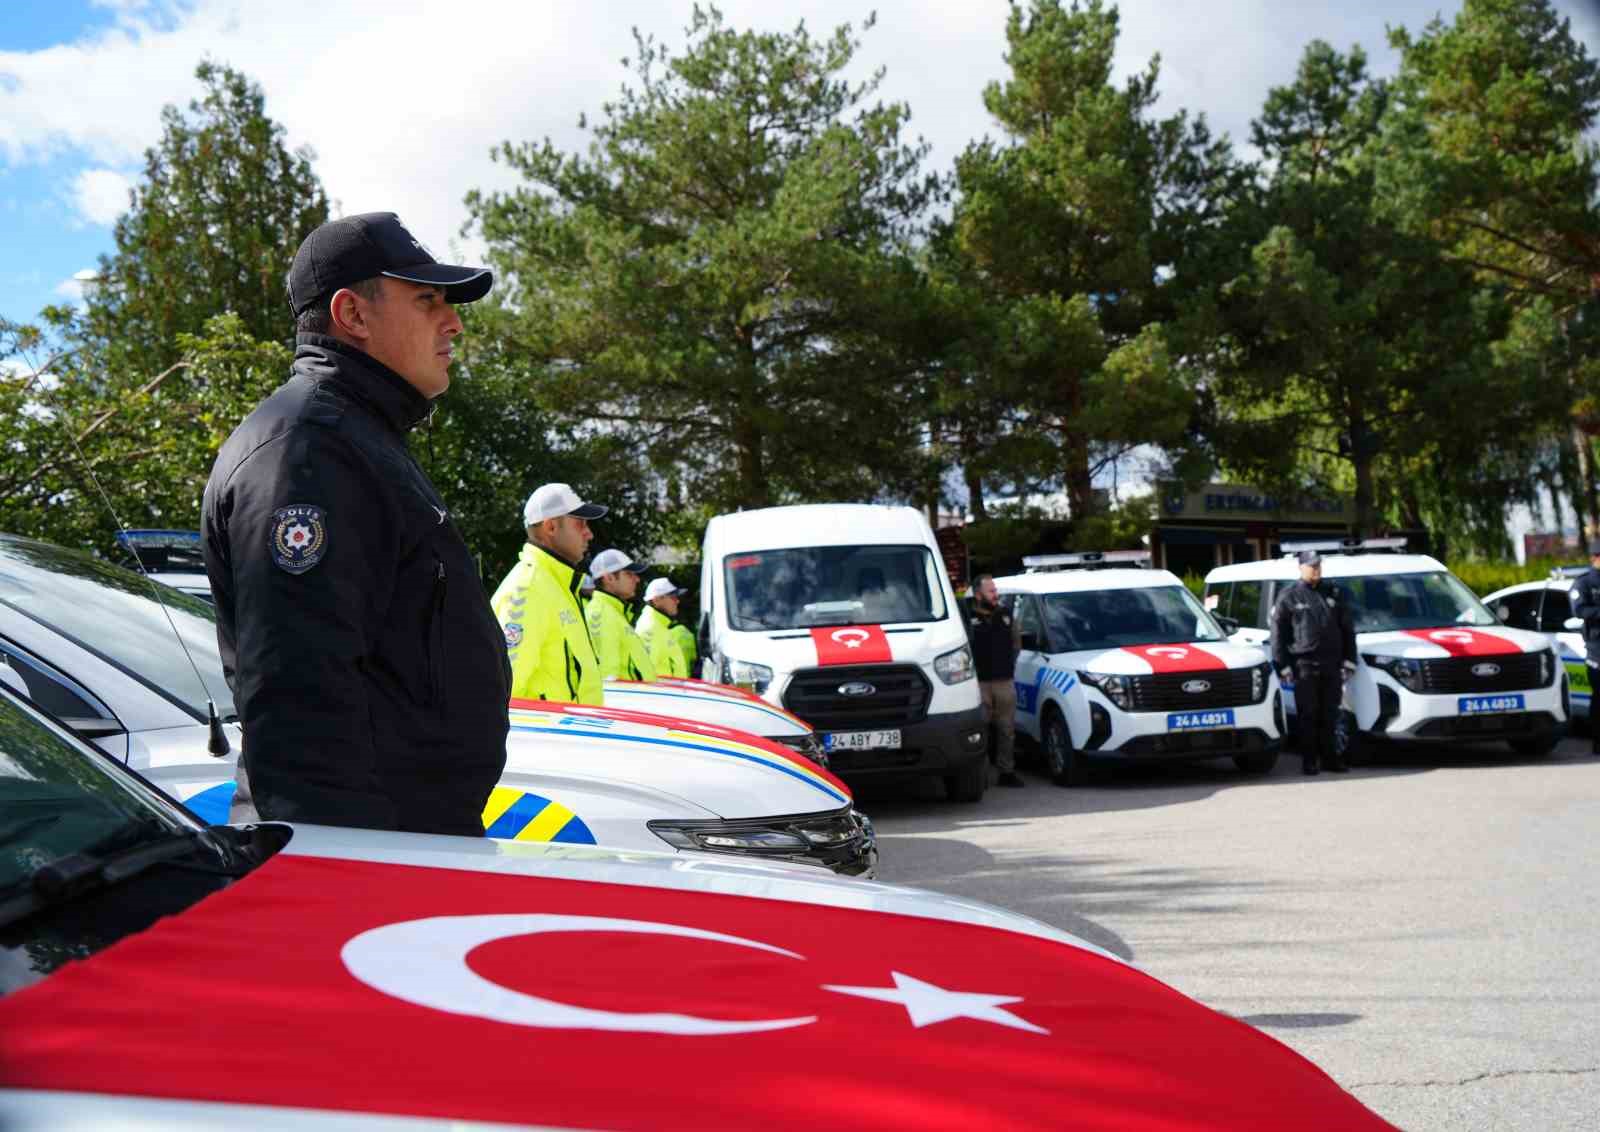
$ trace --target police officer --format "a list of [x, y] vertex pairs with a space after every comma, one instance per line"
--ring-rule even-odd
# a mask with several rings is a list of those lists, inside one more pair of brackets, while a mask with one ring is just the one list
[[594, 556], [588, 573], [596, 582], [596, 591], [587, 603], [587, 622], [602, 676], [639, 681], [653, 681], [656, 677], [656, 669], [645, 646], [628, 620], [626, 605], [637, 595], [643, 566], [619, 549], [607, 549]]
[[1014, 753], [1016, 694], [1014, 679], [1016, 657], [1020, 650], [1020, 630], [1010, 613], [1001, 605], [996, 583], [991, 575], [980, 575], [975, 582], [966, 628], [973, 656], [983, 706], [995, 736], [993, 752], [1001, 786], [1020, 787], [1026, 784], [1016, 772]]
[[1298, 553], [1300, 580], [1283, 591], [1272, 608], [1271, 627], [1273, 662], [1284, 682], [1293, 684], [1304, 774], [1316, 775], [1322, 765], [1334, 773], [1345, 773], [1349, 768], [1335, 746], [1335, 728], [1341, 705], [1343, 684], [1355, 671], [1356, 649], [1355, 634], [1346, 594], [1332, 583], [1321, 580], [1321, 556], [1313, 550]]
[[[677, 620], [671, 628], [669, 635], [681, 654], [686, 672], [691, 677], [695, 677], [698, 652], [695, 635], [681, 620]], [[682, 615], [682, 606], [680, 597], [680, 619]]]
[[448, 386], [452, 349], [463, 327], [454, 307], [484, 297], [493, 282], [488, 270], [437, 263], [392, 212], [335, 219], [313, 231], [296, 251], [287, 284], [298, 335], [290, 377], [241, 423], [220, 450], [203, 496], [203, 554], [215, 602], [220, 653], [244, 731], [236, 818], [261, 817], [323, 824], [482, 836], [481, 810], [504, 768], [509, 672], [504, 643], [469, 552], [445, 504], [407, 449], [406, 436]]
[[[1600, 642], [1600, 539], [1589, 544], [1591, 558], [1590, 569], [1574, 581], [1570, 593], [1573, 615], [1584, 621], [1583, 632], [1591, 687], [1600, 684]], [[1600, 716], [1591, 715], [1592, 754], [1600, 755]]]
[[679, 608], [680, 595], [686, 592], [666, 578], [656, 578], [649, 583], [645, 591], [646, 607], [641, 613], [636, 623], [637, 632], [646, 645], [659, 676], [684, 677], [688, 675], [686, 658], [672, 640], [670, 630]]
[[511, 695], [515, 698], [598, 704], [604, 699], [599, 665], [578, 596], [582, 573], [577, 567], [594, 535], [587, 522], [608, 513], [604, 506], [582, 501], [567, 483], [551, 483], [534, 490], [525, 504], [523, 517], [526, 539], [517, 563], [495, 591], [491, 605], [502, 626], [512, 668]]

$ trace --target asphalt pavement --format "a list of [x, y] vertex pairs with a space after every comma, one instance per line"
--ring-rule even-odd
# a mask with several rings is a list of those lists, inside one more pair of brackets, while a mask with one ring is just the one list
[[1568, 739], [1547, 759], [1524, 760], [1500, 746], [1384, 750], [1350, 775], [1301, 776], [1299, 758], [1287, 754], [1268, 777], [1245, 778], [1228, 762], [1109, 769], [1081, 788], [1060, 789], [1023, 764], [1027, 789], [993, 788], [977, 806], [947, 803], [937, 783], [859, 789], [858, 804], [875, 820], [881, 842], [881, 879], [983, 900], [1060, 927], [1121, 956], [1192, 997], [1259, 1027], [1312, 1059], [1374, 1110], [1411, 1132], [1600, 1129], [1600, 764], [1585, 739]]

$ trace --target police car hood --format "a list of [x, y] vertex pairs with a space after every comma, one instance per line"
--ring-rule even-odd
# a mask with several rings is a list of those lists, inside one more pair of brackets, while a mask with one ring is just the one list
[[1264, 663], [1268, 658], [1261, 648], [1224, 642], [1189, 643], [1191, 642], [1132, 645], [1106, 650], [1086, 650], [1065, 654], [1062, 662], [1069, 666], [1112, 675], [1142, 675], [1176, 673], [1196, 673], [1246, 668]]
[[604, 686], [605, 706], [687, 719], [734, 729], [770, 738], [792, 738], [806, 735], [812, 730], [805, 722], [787, 711], [741, 690], [704, 682], [678, 679], [646, 683], [608, 678]]
[[[1389, 1127], [1316, 1067], [1265, 1033], [1214, 1011], [1073, 937], [998, 910], [911, 890], [727, 863], [595, 850], [299, 827], [287, 849], [223, 891], [0, 1001], [0, 1125], [13, 1132], [70, 1127], [273, 1128], [450, 1127], [452, 1121], [576, 1128], [807, 1128], [860, 1125], [865, 1112], [882, 1128], [955, 1129], [1125, 1128], [1247, 1131], [1283, 1128], [1361, 1130]], [[986, 1091], [973, 1091], [973, 1049], [983, 1049]]]
[[[502, 781], [514, 783], [520, 774], [546, 781], [565, 775], [577, 782], [606, 785], [625, 792], [653, 792], [661, 798], [730, 819], [816, 813], [841, 809], [853, 801], [849, 788], [829, 772], [768, 739], [719, 725], [607, 707], [515, 700], [511, 705], [506, 768]], [[678, 816], [672, 810], [656, 816]]]
[[1422, 659], [1507, 655], [1539, 651], [1550, 646], [1542, 634], [1505, 627], [1483, 628], [1460, 626], [1449, 626], [1358, 634], [1358, 650], [1366, 654]]

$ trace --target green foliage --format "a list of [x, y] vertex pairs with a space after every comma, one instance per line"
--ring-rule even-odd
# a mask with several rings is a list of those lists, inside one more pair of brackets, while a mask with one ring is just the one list
[[1514, 561], [1471, 559], [1450, 560], [1446, 564], [1449, 570], [1481, 597], [1515, 584], [1547, 579], [1553, 566], [1576, 564], [1572, 561], [1537, 557], [1520, 566]]

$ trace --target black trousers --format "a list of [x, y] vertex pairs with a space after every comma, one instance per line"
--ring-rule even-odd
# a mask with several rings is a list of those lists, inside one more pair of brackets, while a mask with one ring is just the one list
[[1335, 750], [1335, 727], [1341, 706], [1343, 685], [1341, 665], [1298, 660], [1295, 665], [1295, 701], [1301, 753], [1310, 765], [1324, 764], [1330, 766], [1340, 765], [1342, 760]]

